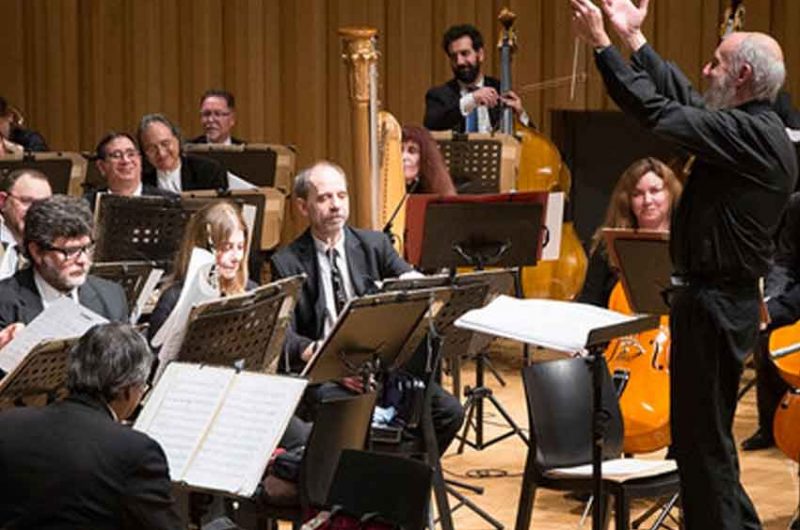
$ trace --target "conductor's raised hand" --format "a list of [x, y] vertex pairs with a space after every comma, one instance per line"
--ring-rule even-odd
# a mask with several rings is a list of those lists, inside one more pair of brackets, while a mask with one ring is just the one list
[[638, 0], [638, 6], [631, 0], [600, 0], [607, 17], [611, 26], [621, 39], [627, 43], [631, 48], [636, 49], [639, 45], [643, 44], [643, 36], [641, 30], [642, 25], [647, 15], [649, 3], [649, 0]]
[[570, 4], [572, 9], [572, 25], [576, 36], [594, 48], [599, 48], [609, 46], [611, 42], [604, 27], [602, 11], [592, 0], [570, 0]]

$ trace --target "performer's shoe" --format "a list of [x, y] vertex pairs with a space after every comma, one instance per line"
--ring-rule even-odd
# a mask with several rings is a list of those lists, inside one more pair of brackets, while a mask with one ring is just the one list
[[775, 446], [775, 443], [773, 437], [763, 432], [763, 430], [759, 429], [751, 436], [741, 443], [741, 447], [743, 451], [753, 451], [765, 449]]

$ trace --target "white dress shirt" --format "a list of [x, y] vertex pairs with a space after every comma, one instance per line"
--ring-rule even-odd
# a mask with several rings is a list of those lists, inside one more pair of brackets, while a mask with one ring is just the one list
[[51, 285], [34, 269], [34, 281], [40, 296], [43, 308], [46, 309], [51, 304], [63, 297], [68, 296], [77, 304], [79, 304], [78, 293], [78, 289], [76, 288], [72, 289], [69, 293], [65, 293], [57, 289]]
[[6, 248], [0, 260], [0, 280], [13, 276], [17, 270], [19, 261], [19, 255], [16, 240], [8, 227], [0, 219], [0, 242]]
[[180, 194], [182, 192], [181, 183], [181, 164], [180, 162], [175, 170], [167, 172], [162, 172], [161, 170], [157, 170], [157, 184], [159, 188]]
[[[331, 267], [328, 256], [329, 247], [327, 243], [319, 240], [314, 236], [314, 241], [325, 303], [325, 313], [323, 333], [323, 337], [327, 337], [336, 321], [338, 317], [334, 296], [333, 286], [331, 276]], [[344, 242], [345, 238], [344, 232], [342, 232], [337, 243], [332, 247], [337, 251], [336, 262], [343, 280], [346, 296], [348, 300], [352, 299], [355, 295], [355, 293], [348, 267]]]

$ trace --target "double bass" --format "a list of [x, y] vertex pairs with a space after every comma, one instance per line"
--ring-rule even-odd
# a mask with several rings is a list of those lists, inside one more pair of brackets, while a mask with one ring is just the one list
[[[539, 191], [552, 192], [561, 191], [568, 195], [571, 183], [571, 175], [558, 150], [551, 140], [541, 133], [529, 127], [520, 127], [515, 131], [512, 108], [506, 107], [502, 109], [500, 131], [518, 138], [521, 146], [519, 169], [514, 190], [500, 191]], [[578, 237], [572, 222], [565, 221], [562, 225], [562, 235], [559, 259], [552, 261], [542, 261], [535, 266], [522, 268], [522, 286], [525, 296], [531, 298], [549, 298], [567, 300], [575, 298], [581, 288], [588, 264], [587, 257]], [[512, 27], [517, 15], [503, 7], [498, 17], [502, 27], [499, 43], [501, 62], [501, 77], [500, 82], [501, 94], [511, 90], [511, 59], [516, 46], [516, 35]]]

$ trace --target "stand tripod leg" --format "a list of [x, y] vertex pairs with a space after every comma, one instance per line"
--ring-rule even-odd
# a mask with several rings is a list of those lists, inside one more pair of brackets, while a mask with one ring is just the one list
[[456, 498], [460, 502], [452, 509], [455, 510], [463, 506], [464, 506], [471, 510], [491, 525], [498, 530], [503, 530], [504, 526], [498, 521], [472, 501], [456, 490], [452, 486], [446, 485], [446, 492]]

